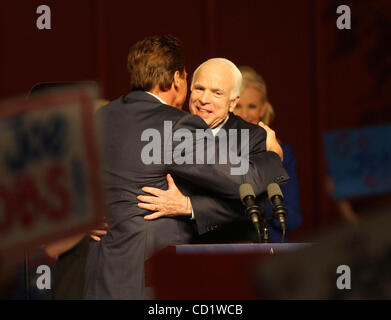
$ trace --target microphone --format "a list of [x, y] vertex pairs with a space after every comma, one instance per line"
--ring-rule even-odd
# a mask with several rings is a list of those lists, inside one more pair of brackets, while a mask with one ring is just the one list
[[246, 208], [245, 210], [246, 214], [252, 221], [258, 234], [259, 239], [261, 239], [261, 234], [259, 220], [259, 216], [261, 216], [261, 211], [259, 206], [255, 203], [255, 199], [256, 197], [252, 187], [250, 184], [241, 184], [239, 190], [240, 194], [240, 198], [242, 202], [245, 206]]
[[273, 207], [273, 214], [276, 219], [280, 222], [281, 227], [284, 237], [286, 230], [285, 217], [288, 213], [287, 209], [286, 208], [283, 204], [283, 198], [284, 198], [281, 190], [278, 184], [276, 183], [272, 183], [268, 185], [267, 190], [268, 197]]

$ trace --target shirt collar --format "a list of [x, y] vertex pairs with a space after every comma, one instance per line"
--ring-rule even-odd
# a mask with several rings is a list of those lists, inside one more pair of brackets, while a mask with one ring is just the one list
[[145, 92], [151, 95], [157, 99], [162, 103], [168, 105], [166, 102], [156, 95], [150, 92], [146, 91]]
[[216, 127], [212, 129], [211, 130], [214, 136], [218, 133], [218, 132], [225, 124], [228, 120], [229, 118], [229, 114], [226, 119], [220, 124]]

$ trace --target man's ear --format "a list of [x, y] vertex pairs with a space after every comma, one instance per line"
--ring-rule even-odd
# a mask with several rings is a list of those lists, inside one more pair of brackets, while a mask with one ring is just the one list
[[183, 79], [182, 79], [179, 71], [175, 71], [174, 76], [173, 83], [175, 88], [178, 89], [181, 83], [182, 80], [183, 82]]
[[229, 108], [229, 112], [233, 112], [236, 107], [237, 103], [238, 104], [240, 98], [238, 95], [237, 97], [231, 100]]

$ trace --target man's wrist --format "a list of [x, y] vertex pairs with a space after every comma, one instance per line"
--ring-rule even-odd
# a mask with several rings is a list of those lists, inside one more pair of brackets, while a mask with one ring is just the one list
[[188, 196], [184, 197], [186, 198], [186, 205], [184, 213], [187, 215], [191, 215], [192, 213], [192, 207], [190, 198]]

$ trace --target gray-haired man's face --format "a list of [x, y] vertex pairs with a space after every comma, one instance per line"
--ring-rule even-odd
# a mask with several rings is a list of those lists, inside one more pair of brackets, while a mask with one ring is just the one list
[[209, 127], [213, 128], [217, 126], [226, 119], [230, 110], [233, 110], [234, 106], [234, 102], [231, 98], [231, 94], [234, 87], [234, 78], [232, 72], [228, 66], [217, 63], [209, 63], [200, 68], [195, 76], [191, 90], [189, 106], [190, 112], [199, 116], [207, 123]]

